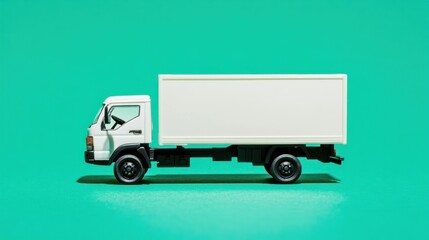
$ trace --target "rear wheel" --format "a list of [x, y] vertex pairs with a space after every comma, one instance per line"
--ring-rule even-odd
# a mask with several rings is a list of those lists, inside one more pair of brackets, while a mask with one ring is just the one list
[[122, 183], [129, 184], [133, 184], [137, 183], [141, 180], [147, 169], [144, 167], [139, 158], [133, 155], [129, 154], [127, 155], [121, 156], [116, 162], [114, 168], [114, 173], [117, 180]]
[[302, 167], [300, 162], [295, 156], [288, 154], [284, 154], [277, 156], [272, 162], [270, 168], [271, 174], [272, 176], [277, 182], [282, 183], [292, 183], [296, 181], [300, 176], [301, 175]]

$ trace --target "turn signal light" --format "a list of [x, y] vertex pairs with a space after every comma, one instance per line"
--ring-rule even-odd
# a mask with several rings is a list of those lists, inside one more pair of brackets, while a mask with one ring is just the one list
[[91, 136], [87, 136], [86, 138], [86, 142], [87, 150], [92, 151], [93, 149], [93, 137]]

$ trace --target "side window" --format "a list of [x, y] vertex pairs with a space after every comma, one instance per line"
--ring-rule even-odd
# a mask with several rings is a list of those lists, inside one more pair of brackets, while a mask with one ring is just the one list
[[118, 129], [120, 126], [125, 124], [131, 120], [139, 116], [140, 112], [140, 106], [136, 105], [128, 105], [126, 106], [114, 106], [109, 109], [108, 117], [109, 119], [109, 123], [104, 125], [106, 129]]

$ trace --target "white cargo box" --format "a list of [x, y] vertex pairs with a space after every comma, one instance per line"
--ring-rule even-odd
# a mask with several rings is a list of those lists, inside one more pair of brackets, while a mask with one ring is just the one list
[[211, 144], [346, 144], [347, 114], [347, 74], [322, 74], [320, 75], [159, 75], [159, 144], [164, 145]]

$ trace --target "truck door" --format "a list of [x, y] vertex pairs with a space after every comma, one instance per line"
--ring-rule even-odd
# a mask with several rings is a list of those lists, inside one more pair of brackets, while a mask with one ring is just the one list
[[145, 143], [144, 134], [144, 103], [127, 103], [126, 105], [122, 104], [123, 105], [112, 104], [108, 106], [108, 122], [103, 125], [107, 133], [108, 142], [109, 148], [109, 156], [120, 146], [126, 144], [136, 144]]

